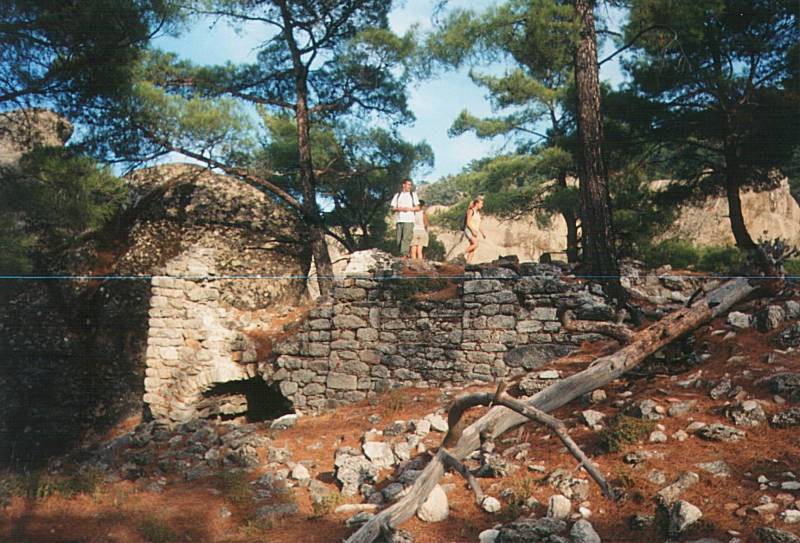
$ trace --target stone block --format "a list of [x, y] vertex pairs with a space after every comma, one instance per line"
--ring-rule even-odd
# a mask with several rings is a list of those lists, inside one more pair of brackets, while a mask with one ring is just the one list
[[356, 329], [366, 327], [368, 326], [366, 321], [361, 318], [354, 315], [338, 315], [333, 318], [333, 323], [337, 328], [346, 329]]
[[379, 333], [376, 329], [372, 328], [362, 328], [357, 330], [356, 336], [358, 340], [370, 342], [378, 341], [379, 337]]
[[328, 319], [319, 318], [321, 319], [315, 319], [308, 321], [307, 326], [312, 330], [331, 330], [331, 321]]
[[517, 322], [516, 327], [517, 332], [524, 333], [538, 332], [542, 330], [543, 326], [542, 322], [538, 320], [533, 320], [530, 319], [526, 320], [522, 320]]
[[487, 327], [491, 329], [504, 329], [511, 330], [515, 329], [516, 325], [516, 320], [513, 316], [503, 315], [495, 315], [487, 319]]
[[357, 390], [357, 376], [340, 373], [330, 372], [327, 377], [326, 384], [329, 389], [340, 390]]
[[464, 294], [480, 294], [499, 291], [502, 290], [502, 284], [497, 280], [466, 280], [464, 283], [463, 290]]
[[279, 389], [281, 393], [286, 397], [291, 396], [296, 393], [299, 387], [296, 382], [288, 381], [282, 381], [279, 385]]
[[362, 288], [352, 287], [346, 288], [335, 288], [333, 294], [334, 298], [338, 301], [357, 301], [366, 299], [367, 291]]

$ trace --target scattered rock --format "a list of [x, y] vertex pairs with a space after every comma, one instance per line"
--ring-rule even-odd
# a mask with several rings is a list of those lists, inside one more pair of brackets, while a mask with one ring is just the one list
[[655, 523], [655, 517], [652, 515], [647, 515], [637, 514], [630, 517], [629, 521], [629, 525], [633, 531], [634, 530], [639, 531], [647, 529]]
[[770, 423], [773, 427], [780, 428], [784, 428], [796, 426], [800, 426], [800, 407], [793, 407], [776, 414], [770, 419]]
[[374, 483], [378, 474], [378, 468], [368, 459], [364, 456], [360, 455], [356, 450], [349, 447], [343, 447], [336, 451], [334, 460], [335, 468], [335, 477], [342, 485], [342, 494], [345, 496], [352, 496], [357, 494], [362, 484], [370, 484]]
[[668, 409], [667, 413], [671, 417], [678, 417], [686, 414], [693, 410], [693, 409], [696, 404], [696, 400], [691, 400], [687, 401], [683, 401], [672, 403]]
[[571, 512], [572, 505], [570, 500], [564, 496], [559, 494], [551, 496], [548, 502], [547, 517], [558, 519], [564, 519], [568, 518]]
[[581, 519], [575, 522], [575, 523], [570, 531], [570, 535], [573, 539], [573, 543], [601, 543], [601, 538], [594, 529], [590, 522], [584, 519]]
[[393, 466], [395, 459], [391, 444], [390, 443], [375, 441], [370, 441], [363, 444], [362, 447], [364, 454], [377, 468], [387, 468]]
[[755, 319], [757, 329], [762, 332], [766, 332], [777, 329], [782, 324], [785, 319], [785, 313], [784, 309], [776, 305], [769, 305], [757, 313]]
[[795, 323], [785, 329], [773, 338], [773, 344], [783, 349], [794, 348], [800, 347], [800, 323]]
[[496, 513], [501, 509], [501, 505], [499, 501], [493, 497], [489, 496], [485, 497], [481, 504], [482, 509], [489, 513]]
[[793, 300], [789, 300], [784, 303], [784, 310], [786, 319], [790, 319], [791, 320], [800, 318], [800, 303]]
[[664, 484], [666, 481], [666, 474], [662, 471], [653, 469], [648, 473], [647, 477], [648, 481], [655, 484], [660, 485]]
[[449, 504], [447, 496], [443, 489], [440, 485], [436, 485], [426, 500], [417, 511], [417, 515], [419, 519], [425, 522], [439, 522], [448, 518], [449, 514]]
[[495, 543], [500, 533], [500, 531], [496, 529], [488, 529], [480, 532], [479, 536], [479, 543]]
[[665, 443], [668, 439], [665, 433], [657, 430], [652, 432], [647, 440], [652, 443]]
[[590, 394], [590, 402], [594, 404], [604, 402], [607, 398], [607, 393], [602, 389], [594, 389]]
[[726, 396], [730, 393], [733, 388], [731, 380], [729, 378], [725, 377], [718, 382], [709, 392], [709, 396], [714, 400], [718, 400]]
[[296, 414], [287, 414], [276, 419], [272, 421], [270, 425], [270, 429], [277, 430], [284, 430], [295, 426], [298, 420], [299, 416]]
[[517, 521], [506, 525], [501, 528], [497, 537], [494, 543], [568, 543], [568, 540], [558, 535], [566, 532], [567, 526], [563, 520], [549, 517], [534, 519], [531, 518]]
[[702, 517], [702, 513], [700, 509], [692, 504], [683, 500], [679, 500], [673, 504], [670, 513], [668, 530], [671, 536], [676, 536], [684, 532], [690, 526], [696, 522]]
[[660, 490], [657, 494], [658, 499], [665, 505], [670, 505], [675, 502], [682, 493], [699, 481], [699, 476], [693, 472], [683, 472], [674, 483]]
[[728, 465], [722, 460], [715, 461], [707, 462], [702, 463], [694, 464], [699, 468], [711, 474], [715, 477], [727, 477], [731, 475], [730, 469]]
[[733, 311], [728, 314], [727, 320], [727, 324], [728, 324], [735, 329], [742, 330], [749, 328], [751, 325], [751, 316], [747, 314], [737, 311]]
[[633, 405], [625, 411], [627, 415], [646, 420], [658, 420], [662, 418], [662, 416], [658, 411], [658, 404], [654, 401], [650, 399], [646, 399]]
[[556, 469], [547, 477], [546, 482], [552, 487], [568, 499], [573, 499], [577, 501], [583, 501], [588, 498], [589, 490], [589, 480], [573, 477], [567, 470], [561, 469]]
[[585, 410], [581, 412], [581, 416], [586, 425], [592, 429], [596, 430], [600, 428], [600, 423], [605, 416], [605, 414], [601, 412], [594, 410]]
[[[780, 394], [790, 401], [795, 402], [800, 402], [800, 373], [794, 373], [787, 372], [774, 375], [766, 381], [772, 393], [776, 394]], [[796, 326], [800, 328], [800, 322]]]
[[729, 418], [738, 426], [757, 426], [766, 421], [766, 414], [758, 401], [752, 400], [748, 400], [741, 402], [737, 402], [729, 406], [725, 410], [725, 415]]
[[447, 421], [440, 415], [436, 414], [432, 414], [426, 416], [424, 420], [428, 421], [432, 430], [442, 433], [446, 433], [449, 427]]
[[761, 543], [800, 543], [800, 537], [786, 531], [769, 527], [762, 527], [756, 530], [756, 535], [759, 539]]
[[687, 433], [683, 430], [679, 430], [672, 434], [672, 438], [680, 442], [684, 441], [689, 437]]
[[712, 423], [714, 424], [707, 425], [696, 431], [697, 435], [704, 439], [712, 441], [736, 442], [742, 439], [746, 436], [745, 432], [729, 426], [718, 423]]
[[800, 510], [794, 509], [787, 509], [781, 513], [780, 518], [784, 523], [789, 524], [793, 524], [800, 523]]
[[291, 478], [300, 481], [304, 481], [310, 479], [310, 474], [307, 468], [303, 464], [297, 463], [294, 467], [291, 472]]
[[256, 518], [260, 519], [265, 518], [269, 518], [273, 519], [277, 518], [281, 518], [297, 514], [299, 510], [297, 503], [293, 501], [287, 501], [285, 502], [273, 503], [262, 506], [258, 508], [255, 514]]

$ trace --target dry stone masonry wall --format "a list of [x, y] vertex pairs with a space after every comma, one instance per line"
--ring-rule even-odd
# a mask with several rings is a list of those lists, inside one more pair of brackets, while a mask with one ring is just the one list
[[462, 385], [476, 381], [490, 382], [500, 377], [519, 374], [538, 367], [575, 349], [582, 341], [597, 337], [563, 331], [558, 316], [558, 307], [568, 307], [577, 311], [578, 318], [607, 319], [613, 315], [597, 286], [561, 280], [563, 272], [558, 266], [527, 263], [513, 269], [491, 265], [479, 266], [466, 273], [455, 298], [439, 301], [418, 301], [410, 305], [398, 299], [397, 278], [390, 267], [376, 270], [371, 275], [345, 278], [336, 282], [332, 301], [313, 309], [298, 334], [274, 346], [278, 358], [261, 363], [259, 372], [266, 380], [278, 383], [282, 393], [300, 410], [314, 411], [364, 399], [372, 393], [403, 386]]
[[[300, 411], [316, 412], [361, 400], [396, 387], [461, 386], [530, 372], [599, 336], [563, 330], [559, 313], [569, 308], [578, 320], [608, 321], [616, 317], [598, 285], [577, 280], [559, 265], [502, 261], [468, 268], [463, 277], [449, 280], [449, 291], [424, 279], [399, 276], [400, 262], [376, 251], [353, 255], [346, 274], [334, 284], [332, 299], [316, 306], [296, 328], [265, 351], [250, 331], [268, 318], [268, 309], [245, 311], [226, 302], [226, 280], [215, 278], [213, 249], [199, 248], [167, 263], [167, 275], [153, 278], [144, 399], [156, 420], [177, 423], [196, 418], [238, 415], [248, 410], [248, 398], [239, 393], [208, 395], [217, 385], [259, 379], [264, 395], [274, 394]], [[680, 278], [648, 276], [637, 278], [631, 269], [628, 287], [640, 295], [662, 303], [684, 303], [695, 284]], [[543, 379], [558, 378], [557, 370], [538, 375]]]
[[144, 400], [155, 419], [176, 422], [184, 422], [191, 419], [241, 414], [247, 408], [245, 398], [240, 394], [229, 394], [210, 398], [206, 393], [218, 384], [249, 380], [257, 375], [257, 356], [255, 344], [246, 342], [243, 330], [259, 318], [258, 312], [237, 310], [223, 301], [224, 281], [214, 279], [216, 259], [213, 250], [197, 248], [169, 262], [166, 267], [167, 275], [154, 277], [152, 281]]

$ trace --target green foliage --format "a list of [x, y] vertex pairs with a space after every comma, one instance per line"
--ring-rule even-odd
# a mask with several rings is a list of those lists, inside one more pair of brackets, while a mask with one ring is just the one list
[[247, 505], [253, 502], [255, 495], [246, 471], [238, 470], [227, 470], [220, 473], [217, 478], [217, 487], [221, 492], [223, 497], [231, 503], [237, 505]]
[[537, 481], [529, 475], [514, 480], [509, 488], [510, 494], [506, 499], [505, 505], [500, 512], [500, 518], [506, 522], [512, 522], [525, 514], [529, 513], [528, 501], [533, 495], [533, 491], [537, 485]]
[[105, 473], [102, 469], [90, 467], [80, 471], [70, 476], [58, 476], [38, 471], [21, 474], [6, 473], [0, 477], [0, 503], [14, 497], [23, 497], [40, 503], [57, 494], [68, 499], [78, 494], [97, 495], [105, 480]]
[[119, 209], [125, 198], [126, 190], [121, 180], [114, 176], [109, 168], [100, 166], [92, 159], [63, 148], [43, 147], [24, 155], [21, 160], [19, 173], [7, 176], [0, 185], [0, 250], [0, 271], [9, 274], [30, 272], [33, 266], [31, 258], [34, 253], [58, 249], [84, 233], [100, 229]]
[[800, 278], [800, 259], [790, 259], [784, 262], [784, 267], [786, 275], [796, 278]]
[[408, 407], [410, 398], [407, 391], [400, 389], [392, 389], [382, 395], [380, 404], [387, 410], [392, 413], [398, 413]]
[[4, 46], [0, 50], [0, 110], [36, 105], [68, 110], [77, 115], [89, 115], [87, 107], [123, 97], [129, 88], [132, 77], [132, 67], [156, 30], [172, 30], [178, 21], [177, 2], [170, 0], [83, 0], [76, 2], [2, 0], [0, 4], [0, 40]]
[[602, 448], [608, 452], [618, 452], [623, 450], [629, 445], [633, 444], [646, 437], [652, 432], [655, 426], [655, 422], [653, 421], [639, 419], [618, 414], [613, 417], [609, 422], [606, 428], [599, 433], [598, 437]]
[[250, 536], [258, 536], [262, 535], [269, 530], [273, 528], [274, 524], [274, 520], [272, 516], [268, 515], [254, 519], [248, 519], [241, 529], [244, 534]]
[[338, 492], [330, 492], [318, 498], [312, 500], [312, 517], [317, 518], [327, 515], [333, 512], [338, 505], [342, 502], [343, 496]]
[[[413, 145], [388, 130], [339, 122], [313, 125], [311, 132], [311, 149], [316, 161], [327, 166], [317, 174], [317, 194], [329, 203], [321, 213], [323, 222], [337, 234], [347, 249], [353, 251], [375, 246], [385, 237], [387, 228], [386, 218], [392, 196], [396, 193], [401, 180], [434, 163], [430, 147], [425, 143]], [[262, 109], [262, 118], [267, 129], [267, 141], [255, 157], [256, 169], [273, 175], [272, 180], [302, 200], [302, 185], [300, 181], [299, 153], [295, 120], [287, 115], [270, 115]]]
[[171, 543], [178, 540], [178, 536], [170, 527], [168, 522], [163, 518], [156, 516], [146, 516], [139, 524], [137, 528], [138, 533], [149, 543]]
[[787, 167], [800, 142], [800, 133], [796, 128], [800, 121], [800, 78], [797, 60], [797, 44], [800, 39], [799, 8], [794, 0], [767, 0], [760, 2], [745, 0], [698, 2], [691, 0], [639, 0], [632, 2], [625, 39], [629, 40], [643, 29], [652, 28], [633, 43], [633, 55], [624, 63], [633, 80], [639, 106], [649, 100], [650, 106], [632, 108], [651, 128], [647, 138], [669, 164], [672, 177], [693, 182], [700, 196], [724, 193], [726, 187], [735, 188], [746, 186], [770, 189], [776, 182], [775, 168]]
[[708, 246], [698, 247], [688, 241], [676, 239], [670, 239], [651, 245], [644, 246], [640, 255], [641, 259], [650, 267], [655, 267], [667, 264], [677, 269], [688, 269], [726, 274], [739, 273], [744, 270], [747, 262], [745, 253], [733, 246]]

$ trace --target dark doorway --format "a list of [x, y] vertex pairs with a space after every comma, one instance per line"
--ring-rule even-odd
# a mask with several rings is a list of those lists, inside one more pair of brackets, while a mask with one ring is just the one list
[[248, 422], [258, 422], [275, 419], [286, 414], [294, 413], [293, 404], [281, 394], [277, 384], [268, 385], [259, 376], [251, 379], [234, 381], [217, 384], [204, 393], [198, 409], [200, 416], [204, 418], [217, 418], [221, 420], [229, 420], [244, 416]]

